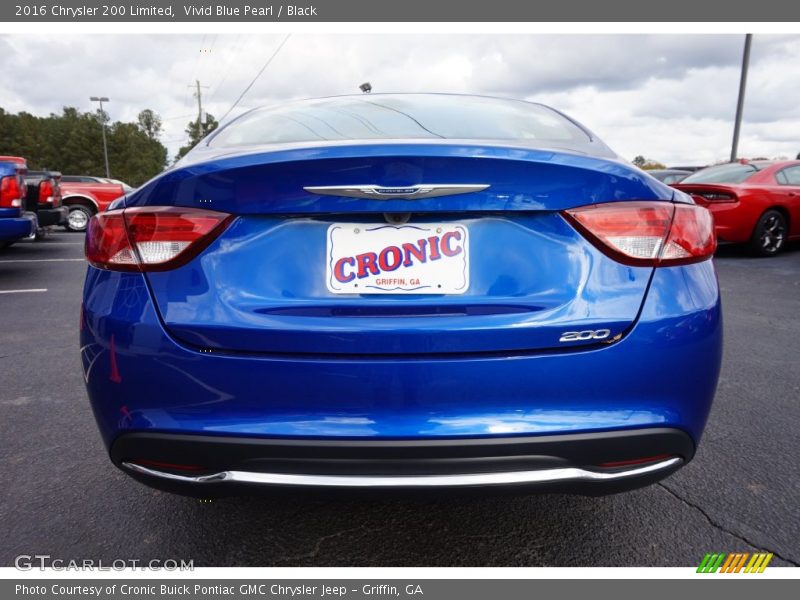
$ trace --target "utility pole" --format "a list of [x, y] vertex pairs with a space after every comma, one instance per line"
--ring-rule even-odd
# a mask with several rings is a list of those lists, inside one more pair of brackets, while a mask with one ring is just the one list
[[106, 178], [111, 178], [110, 172], [108, 156], [106, 134], [105, 117], [104, 119], [105, 114], [103, 110], [103, 102], [108, 102], [110, 101], [108, 97], [102, 97], [92, 96], [89, 101], [95, 102], [99, 102], [99, 106], [101, 115], [102, 138], [103, 142], [104, 156], [105, 162]]
[[742, 63], [739, 90], [731, 154], [730, 161], [734, 162], [737, 160], [739, 140], [747, 78], [749, 66], [750, 52], [752, 38], [752, 34], [746, 34], [745, 39]]
[[202, 95], [201, 88], [207, 88], [210, 86], [201, 86], [199, 80], [196, 80], [196, 84], [187, 86], [188, 87], [192, 87], [197, 89], [194, 94], [197, 99], [198, 105], [198, 117], [197, 121], [198, 129], [198, 133], [200, 134], [200, 138], [204, 137], [205, 133], [204, 129], [206, 119], [205, 118], [202, 107]]

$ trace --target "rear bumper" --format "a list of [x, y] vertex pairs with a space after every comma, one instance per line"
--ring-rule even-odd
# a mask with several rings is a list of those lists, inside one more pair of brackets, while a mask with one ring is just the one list
[[173, 491], [203, 493], [222, 493], [239, 491], [243, 488], [279, 487], [352, 488], [475, 488], [507, 486], [599, 494], [625, 490], [651, 483], [669, 475], [692, 458], [695, 446], [688, 435], [675, 429], [653, 428], [648, 429], [573, 435], [411, 440], [299, 440], [136, 433], [122, 435], [112, 444], [111, 457], [116, 465], [143, 482]]
[[69, 212], [68, 206], [62, 206], [57, 208], [38, 208], [37, 213], [39, 224], [42, 227], [54, 225], [60, 225], [66, 222]]
[[30, 236], [35, 230], [34, 220], [24, 217], [16, 218], [0, 218], [0, 242], [5, 242], [18, 240]]

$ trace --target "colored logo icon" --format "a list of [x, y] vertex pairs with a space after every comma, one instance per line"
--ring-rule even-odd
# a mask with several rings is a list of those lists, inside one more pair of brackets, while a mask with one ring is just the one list
[[737, 573], [741, 572], [746, 573], [763, 573], [766, 568], [773, 557], [773, 553], [744, 553], [706, 553], [697, 569], [697, 573]]

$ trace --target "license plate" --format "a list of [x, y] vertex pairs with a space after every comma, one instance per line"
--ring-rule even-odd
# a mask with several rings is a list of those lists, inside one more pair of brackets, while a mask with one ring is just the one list
[[333, 223], [327, 230], [326, 279], [328, 291], [337, 294], [464, 294], [469, 286], [469, 243], [467, 226], [459, 223], [396, 224]]

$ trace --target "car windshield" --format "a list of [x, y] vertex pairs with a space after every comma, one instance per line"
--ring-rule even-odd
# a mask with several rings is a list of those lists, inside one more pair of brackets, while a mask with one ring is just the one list
[[366, 95], [360, 96], [333, 98], [295, 103], [280, 107], [255, 110], [236, 120], [213, 137], [209, 145], [215, 147], [323, 141], [438, 138], [451, 139], [539, 140], [559, 142], [587, 143], [592, 140], [583, 129], [557, 112], [544, 106], [521, 101], [469, 96], [427, 95]]
[[752, 164], [732, 163], [706, 168], [691, 175], [681, 181], [682, 184], [698, 183], [706, 183], [731, 184], [742, 183], [759, 170]]

